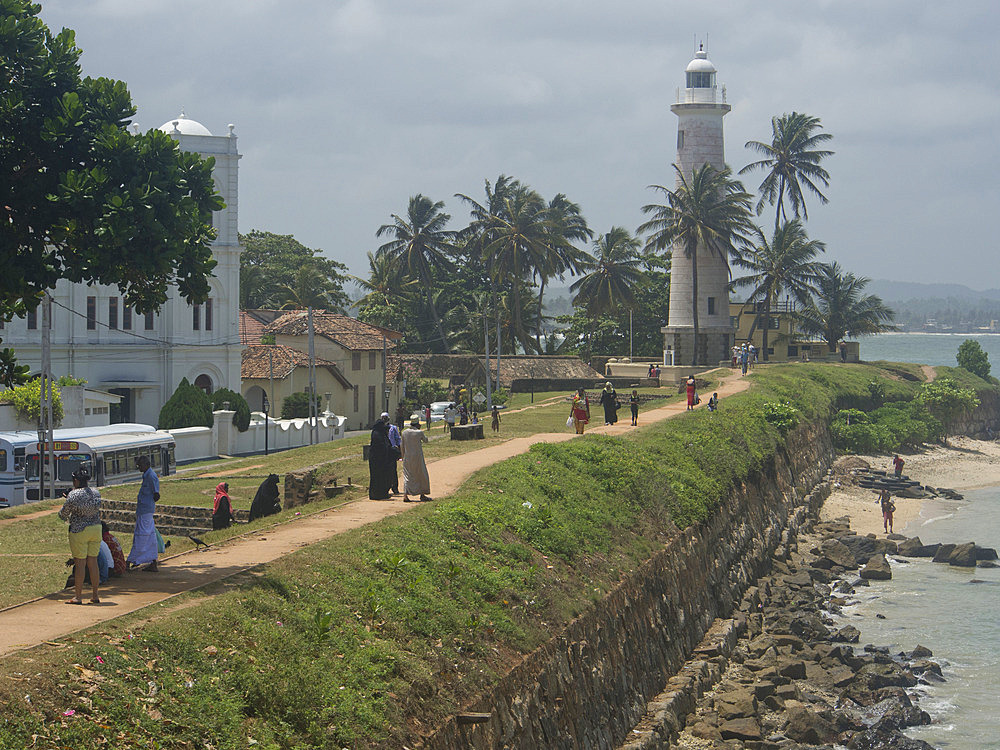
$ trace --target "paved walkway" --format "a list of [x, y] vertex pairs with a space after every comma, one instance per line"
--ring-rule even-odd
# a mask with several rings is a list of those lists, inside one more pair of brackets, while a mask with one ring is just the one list
[[[0, 611], [0, 655], [50, 641], [234, 575], [340, 533], [407, 511], [416, 505], [403, 503], [401, 499], [390, 501], [358, 500], [266, 529], [246, 534], [207, 549], [189, 551], [162, 561], [158, 573], [133, 572], [109, 583], [101, 592], [101, 605], [67, 605], [68, 592], [59, 592]], [[477, 470], [528, 451], [534, 443], [558, 443], [578, 437], [572, 432], [538, 434], [512, 440], [429, 463], [433, 494], [437, 499], [452, 494]], [[685, 412], [685, 403], [674, 403], [640, 413], [640, 427]], [[717, 389], [722, 399], [746, 389], [748, 381], [728, 375]], [[590, 433], [621, 435], [635, 429], [627, 419], [615, 425], [595, 427]], [[599, 408], [592, 413], [598, 418]]]

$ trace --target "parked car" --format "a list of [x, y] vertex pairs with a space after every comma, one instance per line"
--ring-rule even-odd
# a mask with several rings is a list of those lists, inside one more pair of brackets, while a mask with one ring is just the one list
[[447, 401], [431, 402], [431, 422], [444, 421], [444, 413], [453, 402]]

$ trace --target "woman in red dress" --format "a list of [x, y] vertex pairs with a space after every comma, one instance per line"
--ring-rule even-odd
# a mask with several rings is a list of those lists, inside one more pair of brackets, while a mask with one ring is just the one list
[[693, 410], [696, 403], [696, 383], [694, 375], [690, 375], [686, 381], [687, 409], [689, 410]]

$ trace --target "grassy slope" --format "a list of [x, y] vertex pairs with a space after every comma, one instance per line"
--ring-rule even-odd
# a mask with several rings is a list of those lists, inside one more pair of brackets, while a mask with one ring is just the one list
[[[312, 546], [269, 566], [239, 588], [143, 623], [135, 616], [89, 632], [85, 642], [64, 650], [42, 649], [5, 659], [0, 699], [19, 710], [5, 712], [0, 729], [0, 747], [22, 747], [38, 734], [37, 747], [92, 745], [102, 735], [118, 746], [245, 748], [251, 737], [263, 748], [398, 747], [454, 710], [614, 585], [621, 575], [661, 547], [676, 530], [706, 518], [735, 483], [754, 474], [783, 438], [764, 418], [764, 403], [788, 399], [805, 419], [827, 419], [835, 406], [864, 402], [875, 368], [832, 365], [773, 366], [757, 376], [754, 390], [727, 400], [717, 414], [701, 411], [636, 431], [626, 439], [593, 436], [559, 445], [545, 445], [476, 474], [453, 498]], [[913, 394], [915, 383], [886, 379], [884, 386], [889, 398]]]

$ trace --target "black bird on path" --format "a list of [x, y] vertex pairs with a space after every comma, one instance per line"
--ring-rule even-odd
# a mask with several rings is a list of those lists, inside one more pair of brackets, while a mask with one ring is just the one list
[[188, 535], [189, 539], [196, 544], [196, 548], [197, 550], [201, 545], [207, 548], [211, 545], [209, 545], [199, 538], [192, 535]]

